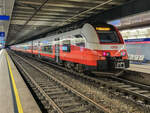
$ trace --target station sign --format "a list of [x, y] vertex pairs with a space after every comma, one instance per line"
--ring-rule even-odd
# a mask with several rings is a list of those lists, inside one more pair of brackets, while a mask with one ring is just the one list
[[0, 32], [0, 48], [3, 48], [5, 45], [5, 32]]
[[0, 32], [0, 37], [5, 37], [5, 32]]
[[5, 21], [9, 21], [10, 20], [10, 16], [4, 15], [0, 15], [0, 20]]

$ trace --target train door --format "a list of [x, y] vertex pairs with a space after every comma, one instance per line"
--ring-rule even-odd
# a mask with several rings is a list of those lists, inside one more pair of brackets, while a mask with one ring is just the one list
[[58, 63], [60, 63], [60, 49], [59, 38], [55, 39], [56, 43], [55, 44], [55, 61]]
[[33, 41], [31, 41], [31, 52], [33, 56], [33, 48], [34, 44], [33, 46]]
[[38, 57], [41, 58], [41, 54], [40, 56], [41, 51], [39, 50], [41, 50], [40, 41], [38, 41]]

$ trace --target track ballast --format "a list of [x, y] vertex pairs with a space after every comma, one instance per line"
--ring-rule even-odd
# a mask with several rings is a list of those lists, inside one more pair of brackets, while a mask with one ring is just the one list
[[110, 111], [104, 107], [82, 94], [76, 90], [72, 88], [68, 85], [57, 79], [33, 64], [34, 63], [29, 62], [21, 57], [16, 55], [15, 56], [16, 58], [13, 57], [13, 59], [22, 72], [24, 76], [33, 89], [44, 105], [45, 108], [51, 113], [55, 112], [62, 113], [104, 113], [110, 113]]
[[[146, 109], [145, 108], [146, 112], [149, 111], [150, 99], [149, 95], [150, 93], [150, 86], [148, 86], [136, 83], [112, 76], [109, 76], [99, 77], [95, 75], [91, 75], [91, 76], [72, 71], [73, 70], [69, 70], [61, 66], [57, 65], [53, 63], [43, 61], [38, 59], [38, 61], [34, 60], [32, 60], [36, 66], [40, 61], [43, 65], [42, 67], [40, 64], [39, 67], [40, 68], [44, 70], [44, 66], [50, 66], [56, 69], [57, 71], [62, 72], [66, 71], [69, 75], [82, 79], [86, 80], [90, 82], [90, 84], [94, 84], [96, 86], [103, 87], [104, 89], [108, 89], [114, 93], [119, 94], [118, 96], [120, 96], [120, 93], [123, 97], [127, 97], [127, 99], [133, 100], [134, 103], [145, 105], [143, 106], [149, 109], [148, 110]], [[30, 61], [32, 59], [26, 58]], [[44, 71], [48, 72], [48, 70], [46, 70]]]

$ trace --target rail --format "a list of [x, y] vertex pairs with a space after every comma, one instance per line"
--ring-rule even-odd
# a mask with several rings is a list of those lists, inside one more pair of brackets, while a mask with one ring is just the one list
[[[76, 97], [81, 98], [81, 103], [85, 103], [86, 101], [89, 104], [85, 106], [89, 106], [87, 107], [88, 108], [87, 110], [91, 110], [91, 112], [94, 112], [92, 111], [93, 107], [95, 107], [95, 110], [94, 110], [95, 112], [100, 113], [102, 112], [102, 113], [104, 112], [104, 113], [112, 113], [108, 109], [102, 106], [103, 106], [95, 102], [95, 101], [94, 101], [88, 97], [80, 93], [80, 92], [79, 92], [68, 85], [57, 79], [55, 77], [49, 74], [50, 74], [42, 70], [43, 70], [31, 63], [21, 57], [20, 56], [16, 55], [17, 56], [17, 59], [22, 59], [20, 61], [25, 62], [26, 63], [26, 67], [29, 67], [30, 66], [30, 70], [34, 70], [34, 69], [39, 72], [37, 72], [44, 76], [44, 75], [47, 76], [48, 78], [47, 78], [48, 80], [51, 79], [48, 83], [46, 79], [43, 79], [44, 77], [41, 77], [40, 81], [36, 81], [34, 79], [39, 79], [40, 78], [40, 76], [38, 76], [39, 78], [37, 78], [37, 75], [33, 77], [30, 77], [32, 73], [29, 74], [29, 72], [26, 71], [24, 68], [26, 68], [21, 65], [23, 63], [18, 63], [18, 61], [16, 63], [22, 69], [25, 74], [29, 78], [29, 81], [31, 82], [31, 84], [34, 84], [34, 89], [38, 90], [40, 92], [41, 95], [44, 95], [45, 98], [46, 98], [46, 101], [48, 101], [49, 103], [51, 103], [52, 106], [54, 106], [55, 109], [57, 110], [58, 112], [60, 112], [60, 113], [65, 113], [65, 110], [64, 109], [62, 110], [62, 107], [59, 106], [58, 103], [51, 98], [50, 98], [50, 96], [48, 95], [50, 92], [46, 92], [43, 87], [48, 87], [53, 84], [49, 84], [49, 83], [52, 83], [52, 81], [55, 81], [55, 83], [54, 83], [55, 85], [53, 85], [53, 87], [58, 85], [58, 87], [63, 87], [63, 89], [65, 89], [65, 92], [63, 92], [63, 90], [60, 91], [61, 93], [67, 93], [68, 94], [68, 92], [71, 92], [72, 94], [71, 95], [76, 95]], [[45, 81], [42, 83], [40, 81]], [[51, 88], [46, 90], [50, 90]], [[75, 97], [72, 97], [72, 98], [75, 98]], [[80, 103], [79, 101], [78, 104]], [[82, 105], [83, 108], [84, 106]], [[29, 65], [27, 66], [27, 64]], [[80, 108], [82, 110], [82, 108]], [[35, 78], [33, 79], [33, 78]], [[51, 80], [53, 80], [51, 81]], [[76, 106], [74, 105], [74, 106]], [[85, 111], [87, 111], [85, 110]], [[15, 60], [14, 60], [15, 61]], [[32, 67], [32, 68], [31, 68]], [[35, 72], [35, 71], [34, 71]], [[37, 73], [36, 73], [37, 74]], [[35, 77], [36, 77], [36, 78]], [[51, 82], [50, 81], [51, 81]], [[41, 84], [40, 83], [41, 83]], [[53, 89], [54, 90], [54, 89]], [[62, 91], [62, 92], [61, 91]], [[59, 98], [59, 97], [58, 97]], [[84, 102], [83, 102], [84, 101]], [[85, 107], [86, 108], [86, 107]], [[90, 109], [89, 109], [90, 108]], [[96, 111], [95, 110], [96, 110]]]

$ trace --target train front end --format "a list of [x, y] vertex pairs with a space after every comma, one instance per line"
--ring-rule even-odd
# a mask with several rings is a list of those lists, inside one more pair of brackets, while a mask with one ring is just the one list
[[101, 26], [103, 27], [96, 27], [95, 29], [97, 33], [99, 41], [100, 45], [99, 43], [99, 48], [100, 48], [99, 52], [98, 52], [101, 57], [104, 57], [105, 60], [101, 61], [102, 60], [98, 60], [98, 66], [100, 70], [102, 66], [105, 69], [119, 69], [128, 68], [129, 66], [128, 54], [127, 53], [126, 46], [120, 33], [117, 28], [116, 28], [112, 26], [103, 26], [105, 27]]
[[[90, 48], [93, 53], [94, 56], [96, 56], [98, 57], [95, 57], [96, 63], [97, 71], [105, 70], [109, 71], [107, 70], [121, 69], [128, 68], [129, 66], [128, 54], [127, 53], [126, 46], [122, 37], [120, 33], [117, 28], [111, 25], [105, 24], [106, 25], [101, 25], [93, 26], [89, 29], [93, 29], [94, 30], [90, 30], [87, 34], [85, 33], [87, 37], [87, 48]], [[89, 27], [91, 26], [85, 26], [86, 30], [90, 28], [86, 28]], [[88, 36], [89, 35], [91, 36]]]

